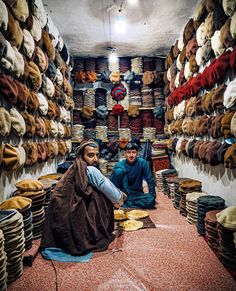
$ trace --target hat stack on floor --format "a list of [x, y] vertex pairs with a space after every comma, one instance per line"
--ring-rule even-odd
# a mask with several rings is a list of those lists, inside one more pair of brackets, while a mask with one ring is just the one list
[[168, 195], [170, 198], [170, 192], [169, 192], [170, 190], [169, 183], [171, 184], [173, 180], [172, 181], [169, 179], [176, 178], [178, 176], [177, 171], [174, 169], [168, 169], [162, 172], [163, 186], [163, 193], [164, 195]]
[[17, 189], [15, 193], [15, 195], [20, 195], [18, 196], [26, 197], [32, 199], [32, 208], [31, 208], [33, 216], [33, 239], [37, 239], [41, 237], [41, 235], [45, 218], [45, 212], [44, 208], [45, 194], [44, 187], [43, 183], [37, 180], [33, 179], [27, 179], [19, 182], [15, 185]]
[[205, 225], [205, 216], [208, 211], [215, 210], [221, 210], [225, 208], [225, 200], [222, 198], [218, 196], [209, 195], [205, 195], [205, 196], [200, 197], [197, 199], [198, 207], [198, 216], [197, 225], [198, 233], [201, 235], [205, 236], [206, 232]]
[[200, 181], [191, 179], [185, 179], [185, 180], [180, 182], [179, 186], [180, 186], [179, 190], [181, 195], [180, 206], [180, 214], [184, 216], [187, 216], [186, 201], [186, 196], [188, 193], [195, 192], [199, 192], [203, 191], [201, 189], [202, 185]]
[[186, 196], [186, 203], [187, 217], [187, 221], [191, 224], [195, 224], [196, 226], [197, 222], [198, 215], [197, 200], [198, 198], [206, 194], [202, 192], [191, 192], [193, 193], [188, 193]]
[[234, 269], [232, 270], [236, 270], [236, 247], [234, 241], [234, 237], [236, 230], [236, 206], [230, 206], [220, 212], [216, 214], [217, 220], [217, 224], [219, 240], [219, 252], [220, 258], [222, 263], [228, 267]]
[[5, 239], [4, 238], [3, 232], [0, 228], [0, 290], [4, 290], [3, 291], [7, 290], [7, 258], [6, 253], [4, 249], [4, 243]]
[[43, 183], [43, 185], [45, 193], [45, 198], [43, 206], [44, 206], [45, 214], [46, 212], [46, 211], [50, 202], [52, 194], [52, 192], [54, 188], [58, 181], [57, 180], [49, 179], [43, 179], [39, 181]]
[[156, 185], [158, 192], [162, 192], [162, 194], [164, 190], [163, 190], [164, 188], [163, 183], [162, 172], [166, 171], [168, 169], [161, 169], [163, 170], [156, 171], [155, 174], [155, 179]]
[[152, 157], [161, 156], [165, 156], [166, 154], [167, 144], [165, 142], [161, 141], [157, 141], [159, 140], [152, 142]]
[[205, 222], [206, 235], [208, 244], [211, 248], [218, 250], [219, 246], [219, 240], [217, 228], [217, 221], [216, 214], [220, 212], [222, 210], [211, 210], [213, 211], [209, 211], [206, 213]]
[[12, 212], [13, 215], [0, 222], [0, 229], [2, 230], [5, 240], [4, 245], [4, 249], [7, 255], [7, 282], [8, 284], [16, 280], [20, 276], [22, 275], [23, 271], [23, 254], [25, 250], [25, 242], [23, 224], [23, 217], [18, 211], [14, 210], [4, 210], [7, 211]]
[[22, 214], [23, 218], [24, 229], [25, 245], [25, 250], [29, 250], [32, 246], [33, 231], [32, 218], [32, 213], [31, 209], [32, 201], [30, 198], [16, 196], [10, 198], [6, 200], [2, 203], [0, 205], [0, 209], [5, 210], [13, 209], [17, 210]]

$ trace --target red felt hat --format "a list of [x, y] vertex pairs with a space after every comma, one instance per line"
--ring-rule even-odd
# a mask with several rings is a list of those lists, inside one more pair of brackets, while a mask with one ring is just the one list
[[122, 114], [124, 111], [124, 107], [120, 104], [115, 104], [112, 109], [112, 110], [115, 116], [116, 115], [117, 116]]
[[230, 57], [230, 65], [235, 74], [236, 74], [236, 46], [235, 46], [233, 51], [231, 52]]

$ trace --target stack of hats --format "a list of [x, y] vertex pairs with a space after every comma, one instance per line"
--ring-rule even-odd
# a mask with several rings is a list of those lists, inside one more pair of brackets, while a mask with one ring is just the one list
[[142, 74], [143, 70], [142, 62], [142, 58], [140, 57], [135, 57], [137, 58], [132, 58], [131, 61], [131, 71], [135, 73], [137, 75], [138, 75]]
[[131, 67], [130, 58], [124, 57], [120, 58], [119, 59], [119, 66], [120, 72], [124, 74], [125, 73], [129, 70], [130, 70]]
[[154, 140], [155, 138], [156, 132], [156, 128], [150, 127], [146, 127], [144, 128], [143, 129], [143, 138], [146, 140]]
[[44, 205], [45, 197], [44, 184], [39, 181], [35, 179], [26, 179], [16, 183], [15, 185], [17, 189], [15, 193], [15, 195], [26, 197], [32, 199], [32, 206], [31, 208], [33, 216], [33, 239], [37, 239], [41, 237], [44, 222], [45, 218], [45, 214]]
[[1, 261], [0, 268], [0, 290], [7, 290], [7, 258], [6, 253], [4, 249], [4, 243], [5, 239], [4, 238], [3, 232], [0, 228], [0, 263]]
[[33, 232], [32, 217], [32, 213], [31, 209], [32, 201], [30, 198], [16, 196], [10, 198], [6, 200], [2, 203], [0, 205], [0, 209], [3, 210], [13, 209], [17, 210], [22, 214], [23, 218], [24, 229], [25, 245], [25, 250], [29, 250], [32, 246]]
[[156, 184], [158, 191], [164, 193], [166, 195], [168, 194], [169, 190], [168, 183], [167, 179], [171, 177], [175, 178], [176, 176], [177, 178], [177, 173], [175, 169], [161, 169], [163, 170], [156, 171], [155, 174], [156, 180]]
[[139, 115], [135, 117], [130, 117], [130, 128], [133, 136], [133, 134], [141, 133], [142, 136], [143, 127], [142, 122], [142, 116]]
[[81, 108], [83, 107], [83, 103], [84, 95], [83, 97], [84, 93], [84, 90], [74, 90], [73, 94], [73, 98], [75, 106], [75, 108]]
[[2, 230], [5, 240], [4, 245], [4, 249], [7, 255], [7, 283], [10, 283], [16, 280], [20, 276], [22, 275], [23, 271], [23, 254], [25, 250], [25, 242], [23, 224], [23, 217], [18, 211], [14, 210], [4, 210], [5, 214], [8, 211], [11, 216], [0, 222], [0, 229]]
[[162, 172], [163, 186], [163, 194], [168, 195], [170, 198], [170, 190], [169, 183], [171, 184], [173, 182], [173, 178], [176, 178], [177, 176], [177, 171], [174, 169], [166, 169], [166, 170]]
[[78, 124], [74, 125], [73, 126], [72, 131], [72, 135], [73, 139], [80, 141], [84, 140], [83, 139], [84, 131], [84, 125]]
[[191, 192], [193, 193], [188, 193], [186, 196], [186, 203], [187, 217], [187, 221], [191, 224], [197, 224], [198, 212], [197, 199], [202, 196], [207, 194], [200, 192]]
[[164, 69], [165, 63], [165, 58], [163, 58], [157, 57], [155, 60], [155, 70], [159, 72], [163, 72], [165, 68]]
[[114, 115], [112, 111], [111, 110], [108, 114], [107, 121], [108, 130], [111, 131], [117, 131], [118, 129], [118, 120], [117, 116]]
[[159, 141], [154, 141], [152, 144], [152, 157], [161, 156], [166, 155], [167, 144], [165, 142]]
[[181, 199], [181, 195], [179, 191], [179, 182], [184, 179], [182, 179], [178, 177], [175, 177], [172, 182], [172, 184], [171, 182], [169, 186], [170, 192], [170, 196], [172, 199], [173, 206], [177, 209], [179, 209], [180, 199]]
[[95, 91], [95, 105], [96, 109], [97, 107], [102, 105], [107, 106], [107, 90], [104, 88], [97, 88]]
[[236, 270], [236, 249], [235, 245], [234, 240], [236, 229], [236, 206], [230, 206], [220, 212], [216, 214], [219, 240], [219, 252], [220, 258], [222, 263], [228, 267], [234, 270]]
[[200, 181], [191, 179], [185, 179], [185, 180], [180, 182], [179, 187], [180, 185], [179, 190], [181, 194], [180, 207], [180, 214], [184, 216], [187, 216], [186, 201], [186, 196], [188, 193], [195, 192], [201, 192], [202, 185]]
[[154, 71], [155, 69], [156, 63], [154, 59], [155, 58], [147, 57], [143, 57], [143, 72], [150, 71]]
[[84, 71], [85, 69], [85, 59], [81, 58], [74, 58], [74, 64], [73, 71], [77, 72], [78, 71]]
[[219, 246], [219, 240], [217, 228], [217, 221], [216, 214], [220, 212], [222, 210], [211, 210], [213, 211], [209, 211], [206, 213], [205, 222], [206, 236], [208, 244], [211, 248], [218, 250]]
[[108, 70], [108, 62], [107, 58], [98, 58], [97, 61], [97, 71], [100, 73], [102, 73]]
[[43, 183], [43, 185], [45, 193], [45, 198], [43, 206], [44, 206], [45, 214], [48, 207], [51, 200], [52, 192], [54, 188], [58, 181], [57, 180], [49, 179], [43, 179], [39, 181]]
[[130, 101], [130, 105], [137, 105], [141, 107], [142, 106], [142, 102], [141, 91], [140, 83], [135, 82], [131, 82], [133, 83], [130, 83], [130, 99], [129, 97]]
[[120, 118], [120, 128], [128, 128], [129, 126], [129, 117], [127, 111], [125, 111]]
[[162, 92], [162, 90], [164, 89], [160, 88], [157, 87], [153, 89], [153, 97], [154, 105], [157, 106], [161, 106], [159, 105], [163, 106], [164, 104], [164, 100], [165, 98]]
[[153, 118], [154, 120], [153, 115], [153, 114], [152, 110], [145, 110], [141, 112], [143, 127], [153, 127], [154, 125]]
[[96, 139], [99, 139], [103, 141], [104, 142], [108, 141], [107, 136], [107, 126], [96, 126], [95, 133], [96, 131]]
[[109, 110], [113, 108], [113, 106], [117, 103], [116, 100], [113, 99], [110, 92], [108, 90], [107, 94], [106, 98], [107, 96], [107, 107]]
[[154, 103], [153, 102], [153, 97], [152, 92], [153, 94], [153, 89], [147, 85], [143, 84], [141, 92], [142, 94], [142, 107], [148, 108], [153, 107]]
[[198, 216], [197, 225], [198, 233], [201, 235], [205, 236], [206, 232], [205, 227], [205, 216], [208, 211], [215, 210], [221, 210], [225, 208], [225, 200], [222, 198], [218, 196], [209, 195], [205, 195], [205, 196], [200, 197], [197, 199], [198, 205]]
[[95, 71], [96, 69], [96, 59], [94, 58], [86, 58], [85, 61], [85, 70], [88, 71]]
[[89, 88], [85, 90], [84, 93], [84, 106], [95, 108], [95, 90], [91, 88]]
[[131, 132], [130, 128], [119, 128], [119, 139], [124, 139], [131, 140]]
[[110, 72], [119, 72], [119, 60], [118, 58], [115, 60], [110, 61], [110, 58], [108, 61], [108, 68]]
[[81, 124], [82, 122], [81, 116], [81, 112], [76, 110], [74, 110], [73, 113], [73, 125], [77, 124]]
[[105, 159], [101, 159], [103, 158], [99, 159], [99, 168], [102, 173], [102, 174], [107, 175], [108, 161]]
[[94, 128], [89, 129], [91, 128], [86, 128], [84, 131], [84, 139], [95, 139], [96, 137], [96, 132]]

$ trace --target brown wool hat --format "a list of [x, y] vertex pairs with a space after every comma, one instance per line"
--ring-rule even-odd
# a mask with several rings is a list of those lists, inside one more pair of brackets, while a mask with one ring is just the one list
[[197, 131], [198, 135], [201, 136], [205, 135], [207, 132], [208, 122], [208, 118], [210, 118], [206, 115], [202, 115], [204, 116], [201, 116], [199, 129]]
[[198, 115], [202, 115], [203, 113], [201, 102], [202, 101], [202, 97], [198, 97], [196, 101], [196, 112]]
[[24, 191], [28, 190], [32, 191], [43, 190], [43, 183], [35, 179], [24, 179], [26, 180], [22, 180], [16, 183], [15, 185], [18, 190], [26, 190]]
[[22, 145], [25, 150], [26, 154], [26, 158], [25, 167], [29, 166], [30, 167], [36, 163], [38, 159], [38, 150], [37, 143], [25, 143]]
[[51, 147], [55, 157], [56, 156], [57, 156], [59, 152], [59, 147], [57, 142], [55, 141], [56, 142], [51, 142]]
[[9, 135], [9, 134], [11, 130], [11, 118], [9, 112], [5, 109], [6, 108], [0, 107], [0, 135], [5, 136]]
[[187, 139], [183, 139], [181, 142], [180, 151], [186, 156], [187, 156], [186, 149], [186, 145], [188, 142], [188, 140]]
[[198, 66], [196, 60], [195, 55], [192, 55], [189, 59], [189, 68], [192, 73], [194, 73], [198, 71]]
[[207, 163], [211, 165], [211, 166], [215, 166], [220, 164], [220, 162], [217, 157], [217, 154], [219, 147], [220, 149], [221, 143], [220, 141], [215, 141], [210, 144], [209, 145], [206, 150], [206, 154], [205, 156]]
[[196, 136], [200, 135], [198, 134], [198, 130], [200, 125], [200, 117], [198, 117], [194, 119], [193, 124], [193, 134]]
[[192, 118], [188, 118], [187, 121], [187, 126], [185, 127], [187, 127], [186, 131], [189, 136], [192, 136], [194, 134], [193, 127], [193, 119]]
[[150, 71], [145, 71], [147, 72], [144, 72], [142, 80], [144, 84], [149, 85], [153, 83], [155, 76], [154, 77], [154, 72]]
[[35, 118], [36, 131], [36, 135], [40, 137], [44, 137], [46, 132], [46, 128], [45, 123], [41, 117], [37, 116]]
[[59, 173], [49, 173], [51, 174], [44, 175], [39, 177], [38, 180], [48, 179], [59, 180], [62, 178], [63, 174]]
[[51, 39], [48, 33], [44, 29], [42, 32], [43, 42], [43, 44], [50, 60], [53, 62], [55, 59], [55, 50], [52, 43]]
[[179, 185], [183, 191], [185, 189], [190, 189], [199, 188], [203, 185], [202, 184], [200, 181], [191, 179], [186, 179], [184, 180], [179, 182]]
[[0, 204], [0, 209], [7, 210], [5, 209], [10, 209], [23, 210], [27, 208], [31, 207], [32, 201], [32, 199], [24, 197], [16, 196], [14, 197], [9, 198]]
[[224, 84], [223, 84], [218, 87], [217, 87], [212, 96], [212, 107], [215, 109], [222, 109], [224, 108], [223, 103], [224, 97], [224, 93], [226, 89], [226, 85]]
[[7, 38], [9, 42], [10, 42], [12, 46], [14, 46], [18, 49], [20, 48], [23, 41], [23, 33], [19, 23], [14, 17], [8, 9], [8, 21]]
[[37, 95], [35, 91], [30, 91], [30, 95], [29, 96], [27, 106], [28, 104], [28, 111], [31, 112], [37, 112], [39, 108], [39, 103]]
[[200, 145], [203, 144], [204, 141], [202, 140], [198, 140], [195, 144], [193, 150], [193, 155], [194, 159], [199, 159], [198, 152]]
[[68, 151], [65, 141], [61, 141], [63, 140], [59, 141], [58, 140], [58, 145], [59, 153], [58, 154], [62, 156], [65, 156]]
[[85, 72], [83, 71], [77, 71], [75, 74], [74, 78], [75, 82], [80, 84], [81, 83], [85, 83], [86, 81], [87, 76]]
[[166, 60], [167, 60], [167, 61], [168, 66], [166, 67], [169, 67], [173, 64], [174, 58], [172, 53], [170, 51], [169, 53]]
[[29, 78], [31, 86], [33, 90], [38, 91], [40, 88], [42, 84], [42, 77], [40, 71], [38, 67], [34, 62], [30, 61], [28, 64], [29, 68]]
[[203, 96], [202, 94], [201, 101], [201, 107], [203, 111], [203, 112], [207, 112], [206, 105], [205, 100], [206, 102], [207, 94], [206, 92]]
[[235, 136], [236, 138], [236, 112], [235, 112], [231, 120], [230, 128], [231, 134]]
[[185, 112], [187, 116], [191, 117], [195, 114], [196, 110], [196, 97], [192, 97], [187, 101], [186, 105]]
[[21, 114], [23, 117], [25, 121], [26, 125], [26, 130], [25, 137], [29, 137], [30, 138], [34, 136], [36, 132], [36, 127], [35, 120], [34, 116], [26, 112], [22, 112]]
[[35, 50], [35, 59], [34, 59], [36, 64], [38, 65], [39, 69], [41, 72], [45, 72], [48, 66], [48, 61], [46, 57], [46, 55], [43, 51], [38, 45]]
[[27, 89], [27, 86], [20, 82], [16, 80], [14, 81], [17, 86], [18, 90], [18, 94], [17, 101], [16, 105], [22, 110], [28, 109], [27, 108], [28, 99], [30, 94], [28, 87]]
[[208, 37], [206, 38], [211, 38], [213, 36], [214, 32], [214, 27], [213, 16], [213, 12], [211, 12], [211, 14], [210, 12], [205, 20], [205, 35]]
[[206, 94], [205, 101], [205, 108], [207, 113], [209, 113], [213, 112], [212, 101], [212, 97], [214, 94], [216, 90], [214, 87], [210, 92]]
[[128, 112], [128, 116], [133, 117], [135, 117], [139, 115], [139, 106], [137, 105], [129, 105], [128, 111], [126, 112]]
[[221, 129], [221, 121], [224, 115], [225, 114], [220, 114], [218, 113], [217, 115], [213, 117], [211, 125], [212, 129], [211, 127], [211, 133], [212, 137], [217, 138], [222, 137], [223, 135], [223, 133]]
[[236, 168], [236, 143], [233, 144], [229, 147], [225, 153], [224, 158], [224, 166], [227, 168], [232, 168], [230, 169]]
[[202, 145], [201, 143], [198, 149], [198, 159], [202, 161], [202, 163], [206, 164], [207, 162], [206, 157], [206, 153], [207, 147], [211, 145], [211, 141], [203, 141]]
[[118, 72], [113, 72], [111, 73], [109, 78], [110, 78], [111, 83], [115, 84], [120, 82], [120, 73]]
[[195, 55], [198, 48], [198, 45], [197, 40], [194, 36], [193, 38], [191, 38], [188, 42], [186, 46], [186, 56], [188, 60], [192, 55]]
[[214, 11], [215, 5], [215, 1], [213, 0], [205, 0], [205, 6], [208, 13], [210, 13]]
[[214, 116], [209, 116], [208, 123], [208, 130], [207, 128], [208, 135], [212, 136], [212, 123], [214, 119]]
[[38, 150], [38, 163], [41, 163], [47, 160], [47, 155], [46, 146], [44, 142], [40, 143], [37, 144]]
[[187, 124], [188, 120], [186, 117], [183, 121], [182, 126], [182, 132], [185, 134], [187, 134]]
[[176, 121], [175, 124], [175, 129], [177, 134], [181, 134], [182, 132], [182, 126], [183, 120], [180, 119]]
[[93, 116], [93, 108], [89, 106], [84, 106], [82, 109], [81, 113], [82, 117], [86, 118], [87, 119], [91, 119]]
[[5, 98], [8, 102], [12, 104], [16, 104], [18, 95], [18, 90], [17, 86], [14, 81], [11, 77], [3, 74], [0, 74], [0, 92], [1, 96], [5, 97]]
[[71, 97], [73, 96], [73, 89], [69, 81], [65, 78], [63, 80], [63, 85], [65, 94]]
[[42, 117], [43, 120], [45, 125], [45, 130], [46, 128], [45, 133], [45, 137], [47, 137], [51, 135], [51, 124], [50, 120], [49, 120], [46, 118]]
[[55, 158], [55, 156], [52, 146], [51, 142], [45, 142], [47, 156], [47, 160], [51, 160]]
[[56, 107], [53, 101], [49, 100], [48, 103], [48, 111], [47, 116], [48, 114], [49, 119], [55, 119], [56, 117]]
[[230, 30], [231, 19], [228, 19], [222, 27], [221, 26], [220, 33], [220, 38], [221, 42], [224, 46], [224, 47], [228, 48], [229, 47], [233, 47], [235, 43], [235, 41], [231, 35]]
[[23, 117], [15, 108], [11, 108], [10, 112], [11, 124], [12, 128], [16, 135], [22, 137], [26, 132], [26, 125], [25, 121]]
[[226, 111], [224, 115], [221, 120], [221, 130], [223, 134], [224, 138], [228, 138], [231, 137], [230, 127], [231, 121], [232, 118], [235, 112], [236, 111]]
[[2, 165], [5, 170], [8, 171], [12, 170], [13, 168], [16, 164], [19, 159], [19, 154], [16, 147], [13, 146], [9, 144], [5, 144], [3, 148]]
[[186, 45], [188, 42], [193, 36], [195, 32], [193, 24], [193, 20], [191, 17], [187, 23], [184, 29], [183, 36], [184, 44]]

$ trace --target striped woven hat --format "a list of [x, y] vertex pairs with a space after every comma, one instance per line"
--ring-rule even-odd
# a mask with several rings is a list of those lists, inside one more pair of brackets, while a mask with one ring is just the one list
[[121, 82], [120, 84], [114, 85], [111, 91], [112, 100], [113, 99], [117, 101], [123, 100], [125, 97], [127, 92], [125, 87]]

